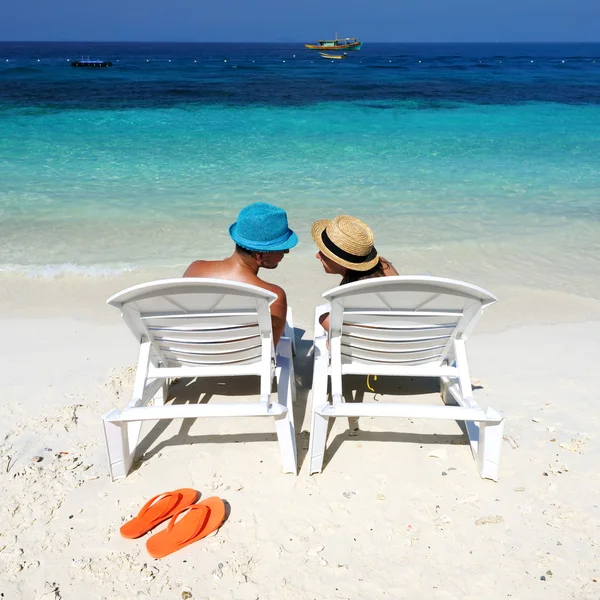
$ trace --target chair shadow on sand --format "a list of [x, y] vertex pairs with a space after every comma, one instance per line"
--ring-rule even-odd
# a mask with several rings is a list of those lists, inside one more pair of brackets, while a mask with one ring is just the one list
[[[166, 419], [156, 422], [139, 443], [136, 449], [136, 458], [130, 472], [138, 470], [145, 462], [169, 446], [190, 445], [201, 443], [246, 443], [270, 441], [277, 442], [277, 437], [274, 427], [272, 432], [250, 433], [189, 435], [196, 418], [182, 419], [180, 429], [175, 435], [154, 445], [169, 426], [172, 420]], [[173, 405], [198, 404], [207, 404], [216, 396], [221, 398], [258, 396], [260, 391], [260, 381], [258, 377], [247, 376], [245, 377], [206, 377], [194, 379], [180, 379], [170, 385], [167, 403]], [[297, 384], [296, 399], [294, 403], [294, 420], [298, 428], [304, 420], [312, 378], [312, 360], [305, 356], [312, 345], [312, 340], [301, 339], [305, 333], [304, 329], [295, 328], [297, 356], [293, 359]], [[274, 383], [274, 392], [278, 389]], [[296, 435], [298, 444], [299, 431]]]
[[[156, 443], [172, 421], [167, 419], [156, 422], [138, 444], [135, 460], [131, 470], [136, 471], [148, 460], [169, 446], [190, 445], [202, 443], [246, 443], [270, 441], [277, 442], [276, 432], [190, 435], [190, 430], [196, 418], [183, 418], [179, 430], [174, 436]], [[259, 377], [244, 377], [180, 379], [170, 385], [168, 403], [173, 405], [196, 404], [206, 404], [216, 396], [225, 397], [245, 397], [259, 394]], [[348, 429], [331, 440], [327, 448], [324, 467], [328, 465], [334, 455], [345, 441], [394, 442], [420, 444], [469, 445], [465, 422], [457, 421], [462, 433], [458, 434], [413, 433], [407, 432], [372, 432], [360, 430], [357, 417], [348, 419]], [[365, 376], [347, 375], [344, 379], [343, 393], [346, 402], [363, 402], [366, 394], [374, 394], [374, 401], [378, 401], [378, 396], [389, 395], [404, 397], [440, 393], [439, 378], [380, 377], [374, 382], [372, 377], [370, 383], [375, 392], [369, 391]], [[296, 354], [294, 361], [297, 392], [294, 408], [294, 420], [296, 424], [296, 439], [299, 473], [308, 452], [310, 432], [300, 428], [309, 414], [308, 398], [312, 383], [313, 359], [309, 352], [312, 347], [312, 340], [303, 338], [306, 331], [295, 327], [296, 343]], [[331, 417], [327, 434], [329, 438], [335, 419]], [[482, 386], [473, 386], [474, 391]]]
[[[408, 401], [403, 397], [418, 396], [422, 396], [426, 394], [440, 394], [440, 384], [438, 378], [418, 377], [420, 378], [379, 376], [375, 382], [373, 376], [368, 383], [366, 377], [359, 375], [345, 375], [343, 381], [342, 392], [346, 403], [360, 403], [364, 401], [366, 393], [373, 396], [366, 401], [375, 402], [387, 395], [398, 397], [402, 397], [402, 401]], [[461, 421], [457, 421], [462, 432], [458, 434], [415, 433], [408, 432], [388, 431], [377, 432], [360, 430], [359, 417], [348, 417], [348, 429], [334, 437], [327, 447], [323, 466], [326, 467], [344, 442], [350, 440], [355, 441], [412, 443], [422, 445], [438, 444], [449, 445], [469, 445], [469, 440], [465, 424]], [[329, 439], [335, 418], [330, 418], [327, 435]]]

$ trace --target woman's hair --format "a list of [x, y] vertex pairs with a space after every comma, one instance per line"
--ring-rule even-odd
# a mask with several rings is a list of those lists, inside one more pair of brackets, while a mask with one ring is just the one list
[[391, 267], [391, 263], [380, 257], [378, 263], [372, 268], [367, 271], [359, 271], [347, 269], [340, 285], [343, 285], [361, 280], [386, 276], [385, 272]]

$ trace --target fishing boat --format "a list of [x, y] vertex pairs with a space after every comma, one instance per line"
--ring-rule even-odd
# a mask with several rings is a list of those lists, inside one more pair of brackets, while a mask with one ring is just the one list
[[332, 40], [318, 40], [318, 44], [305, 44], [305, 47], [310, 50], [327, 51], [333, 50], [338, 51], [342, 50], [347, 51], [351, 51], [360, 50], [363, 43], [356, 38], [338, 38], [336, 33], [336, 38]]
[[329, 54], [324, 52], [320, 52], [320, 56], [323, 58], [328, 59], [334, 59], [336, 60], [347, 59], [347, 53], [339, 54]]

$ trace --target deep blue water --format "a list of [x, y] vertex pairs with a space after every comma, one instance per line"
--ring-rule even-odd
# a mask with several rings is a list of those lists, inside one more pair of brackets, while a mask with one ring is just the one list
[[[0, 43], [0, 106], [51, 108], [105, 109], [170, 107], [191, 104], [300, 106], [335, 99], [366, 102], [377, 101], [380, 109], [386, 108], [382, 101], [413, 101], [416, 108], [449, 108], [455, 103], [492, 104], [510, 104], [528, 102], [551, 102], [582, 104], [600, 103], [600, 44], [365, 44], [360, 52], [351, 52], [346, 61], [329, 61], [299, 44], [200, 44]], [[113, 68], [92, 70], [70, 68], [70, 60], [88, 56], [114, 62]]]

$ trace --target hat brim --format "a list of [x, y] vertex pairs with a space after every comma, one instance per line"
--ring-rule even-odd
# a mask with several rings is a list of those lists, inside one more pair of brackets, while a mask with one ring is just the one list
[[338, 264], [354, 271], [368, 271], [377, 265], [379, 261], [379, 256], [377, 253], [372, 260], [362, 263], [354, 263], [343, 259], [339, 257], [325, 246], [322, 240], [322, 234], [329, 224], [331, 220], [320, 220], [313, 223], [311, 231], [312, 236], [315, 243], [321, 252], [326, 256]]
[[275, 252], [288, 250], [296, 246], [298, 242], [298, 238], [295, 232], [290, 229], [288, 232], [289, 235], [283, 240], [280, 239], [273, 242], [264, 243], [248, 240], [237, 234], [237, 222], [229, 226], [229, 233], [232, 240], [237, 244], [250, 251], [265, 252]]

